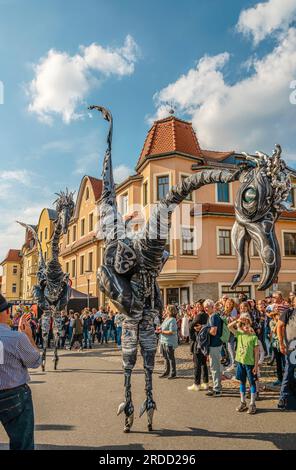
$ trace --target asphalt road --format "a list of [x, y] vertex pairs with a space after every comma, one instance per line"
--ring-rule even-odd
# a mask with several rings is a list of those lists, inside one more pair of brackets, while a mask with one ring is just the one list
[[[138, 418], [138, 412], [144, 397], [144, 376], [141, 367], [141, 356], [133, 375], [133, 399], [137, 413], [131, 434], [123, 434], [123, 416], [117, 417], [116, 412], [119, 404], [123, 398], [123, 376], [121, 368], [120, 353], [110, 345], [93, 350], [80, 352], [70, 351], [62, 351], [58, 371], [54, 371], [50, 352], [46, 373], [39, 370], [31, 372], [31, 385], [34, 400], [36, 429], [35, 438], [37, 449], [195, 449], [296, 449], [295, 431], [296, 427], [296, 412], [277, 412], [274, 394], [266, 392], [262, 401], [258, 402], [258, 411], [257, 415], [238, 414], [235, 410], [239, 400], [238, 389], [227, 389], [222, 398], [210, 398], [205, 396], [204, 392], [188, 392], [186, 387], [192, 383], [192, 378], [185, 376], [172, 381], [158, 378], [159, 371], [155, 372], [154, 385], [154, 395], [158, 409], [155, 415], [153, 432], [147, 432], [146, 417]], [[7, 436], [1, 426], [0, 431], [0, 449], [7, 448]]]

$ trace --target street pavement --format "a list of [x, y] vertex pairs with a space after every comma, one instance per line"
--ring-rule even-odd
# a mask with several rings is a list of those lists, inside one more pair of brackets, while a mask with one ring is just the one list
[[[162, 366], [160, 358], [157, 358], [154, 380], [154, 396], [158, 407], [154, 420], [154, 432], [148, 433], [146, 417], [138, 418], [138, 413], [144, 397], [144, 377], [140, 353], [132, 378], [133, 397], [136, 413], [134, 425], [130, 434], [123, 434], [123, 416], [116, 415], [119, 403], [123, 401], [123, 377], [120, 352], [110, 344], [81, 352], [67, 350], [60, 352], [59, 370], [53, 371], [52, 352], [48, 352], [47, 371], [43, 373], [40, 369], [31, 372], [31, 381], [35, 410], [35, 439], [37, 449], [106, 449], [111, 450], [122, 449], [167, 449], [171, 450], [186, 449], [198, 450], [207, 449], [272, 449], [296, 449], [295, 431], [296, 427], [296, 412], [281, 412], [276, 409], [277, 394], [271, 391], [262, 392], [263, 399], [257, 403], [258, 411], [257, 415], [239, 414], [234, 410], [239, 402], [238, 385], [233, 381], [225, 381], [224, 397], [216, 398], [207, 397], [204, 392], [189, 392], [186, 387], [192, 384], [192, 374], [188, 344], [178, 348], [178, 360], [179, 378], [175, 380], [159, 379]], [[8, 440], [4, 430], [0, 426], [0, 449], [6, 449]]]

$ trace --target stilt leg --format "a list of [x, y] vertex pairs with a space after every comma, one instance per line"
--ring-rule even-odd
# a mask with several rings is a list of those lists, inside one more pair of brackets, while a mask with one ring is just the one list
[[59, 312], [55, 312], [54, 315], [53, 320], [53, 325], [54, 345], [54, 354], [53, 358], [54, 366], [54, 370], [57, 370], [58, 360], [59, 362], [58, 352], [59, 342], [61, 337], [62, 329], [62, 318]]
[[45, 371], [46, 359], [46, 353], [48, 340], [50, 327], [50, 321], [51, 315], [49, 311], [45, 311], [42, 315], [41, 324], [42, 332], [43, 344], [42, 363], [42, 369], [43, 373]]
[[131, 383], [131, 374], [136, 362], [137, 356], [138, 322], [127, 320], [123, 321], [122, 346], [123, 362], [125, 382], [124, 381], [125, 389], [125, 401], [119, 405], [117, 416], [123, 412], [125, 413], [125, 419], [124, 432], [129, 432], [133, 424], [134, 418], [134, 407], [132, 402]]
[[140, 323], [139, 328], [139, 337], [141, 349], [141, 353], [143, 357], [143, 361], [145, 373], [145, 386], [146, 398], [143, 403], [140, 410], [140, 417], [144, 414], [145, 410], [147, 412], [148, 426], [148, 431], [153, 431], [153, 416], [156, 409], [156, 404], [153, 398], [152, 387], [152, 378], [154, 366], [157, 343], [153, 322], [153, 317], [149, 317], [148, 315], [144, 315], [143, 319]]
[[42, 358], [42, 369], [43, 373], [45, 371], [46, 359], [46, 347], [43, 347]]

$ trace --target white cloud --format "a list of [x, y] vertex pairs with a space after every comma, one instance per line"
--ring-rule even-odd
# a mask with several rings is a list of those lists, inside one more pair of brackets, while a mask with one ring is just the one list
[[30, 98], [29, 111], [36, 114], [41, 121], [51, 125], [54, 115], [60, 115], [66, 124], [83, 116], [77, 109], [84, 101], [88, 93], [92, 87], [98, 85], [99, 81], [111, 75], [119, 77], [130, 75], [134, 72], [135, 63], [140, 54], [139, 48], [133, 38], [128, 34], [122, 47], [116, 48], [103, 47], [94, 43], [86, 47], [81, 45], [80, 52], [72, 56], [66, 53], [52, 49], [48, 51], [47, 55], [41, 58], [38, 64], [34, 66], [35, 78], [28, 84], [27, 91]]
[[31, 182], [31, 174], [29, 171], [25, 170], [17, 170], [11, 171], [5, 170], [7, 171], [0, 171], [0, 177], [1, 185], [3, 184], [2, 183], [7, 185], [8, 186], [15, 183], [20, 183], [26, 186], [29, 186]]
[[242, 11], [239, 18], [237, 26], [237, 30], [247, 36], [252, 36], [254, 44], [256, 45], [263, 40], [267, 36], [278, 30], [286, 30], [296, 16], [296, 0], [270, 0], [266, 2], [259, 3], [253, 7]]
[[282, 143], [283, 147], [291, 154], [296, 154], [295, 134], [296, 128], [296, 107], [291, 104], [289, 100], [291, 80], [296, 79], [296, 29], [291, 27], [281, 38], [277, 46], [271, 52], [261, 59], [253, 59], [253, 72], [245, 78], [230, 85], [226, 81], [221, 69], [230, 58], [227, 53], [212, 57], [204, 57], [198, 64], [196, 68], [190, 70], [176, 81], [160, 91], [155, 97], [158, 106], [167, 101], [175, 101], [181, 112], [188, 114], [191, 118], [203, 148], [253, 151], [260, 148], [269, 152], [276, 142]]
[[114, 176], [114, 180], [117, 184], [122, 182], [123, 181], [129, 176], [133, 174], [134, 172], [132, 169], [127, 166], [123, 164], [120, 165], [114, 168], [113, 172]]

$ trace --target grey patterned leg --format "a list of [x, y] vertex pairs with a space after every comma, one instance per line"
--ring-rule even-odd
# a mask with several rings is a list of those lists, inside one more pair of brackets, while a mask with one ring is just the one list
[[42, 369], [43, 373], [45, 371], [46, 359], [46, 355], [48, 339], [50, 328], [50, 323], [51, 315], [50, 311], [45, 311], [42, 315], [41, 325], [42, 331], [43, 346], [42, 359]]
[[146, 410], [148, 422], [148, 430], [152, 431], [153, 416], [156, 409], [156, 404], [153, 398], [152, 387], [152, 378], [155, 360], [155, 356], [157, 347], [157, 340], [154, 327], [153, 320], [153, 314], [145, 313], [142, 320], [139, 325], [139, 340], [141, 348], [141, 353], [143, 357], [143, 361], [145, 373], [145, 386], [146, 398], [141, 407], [140, 412], [140, 418]]
[[60, 313], [59, 312], [54, 314], [53, 319], [53, 325], [54, 345], [54, 354], [53, 358], [54, 366], [54, 370], [56, 370], [59, 359], [58, 354], [58, 346], [62, 333], [62, 318]]
[[122, 350], [124, 374], [125, 397], [125, 401], [120, 404], [118, 409], [117, 416], [123, 412], [125, 413], [125, 419], [124, 432], [129, 432], [133, 424], [134, 416], [134, 407], [132, 402], [131, 383], [131, 375], [137, 359], [137, 351], [138, 329], [138, 322], [127, 318], [123, 323], [122, 338]]

